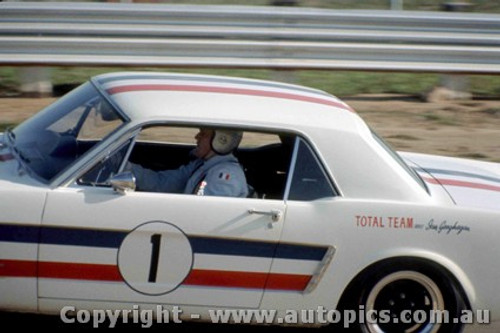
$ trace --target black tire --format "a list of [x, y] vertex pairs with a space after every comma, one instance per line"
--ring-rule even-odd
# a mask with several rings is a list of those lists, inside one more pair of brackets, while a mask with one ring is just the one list
[[[368, 333], [383, 332], [389, 333], [416, 332], [440, 332], [454, 333], [463, 331], [463, 325], [459, 323], [454, 323], [453, 318], [460, 318], [462, 311], [468, 308], [464, 293], [459, 284], [453, 276], [439, 266], [426, 260], [407, 258], [397, 258], [399, 259], [388, 260], [372, 266], [359, 275], [349, 286], [340, 301], [339, 306], [341, 313], [345, 311], [356, 311], [357, 321], [343, 331]], [[362, 315], [366, 317], [359, 321]]]

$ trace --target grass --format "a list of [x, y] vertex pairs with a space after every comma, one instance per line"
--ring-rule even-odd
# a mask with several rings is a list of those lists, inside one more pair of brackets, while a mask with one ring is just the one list
[[491, 108], [480, 111], [489, 116], [493, 116], [498, 117], [500, 116], [500, 108]]
[[0, 121], [0, 133], [3, 132], [9, 128], [13, 128], [14, 127], [18, 125], [14, 123], [1, 123]]
[[486, 155], [481, 153], [466, 153], [462, 154], [459, 154], [458, 157], [460, 157], [470, 159], [485, 160], [489, 159], [489, 156]]
[[[260, 69], [225, 69], [157, 68], [143, 67], [139, 68], [101, 67], [54, 67], [50, 69], [51, 77], [54, 86], [75, 85], [82, 83], [97, 74], [120, 71], [160, 71], [194, 73], [234, 76], [281, 81], [312, 87], [326, 91], [341, 98], [362, 94], [380, 94], [384, 93], [405, 94], [420, 96], [440, 84], [440, 75], [429, 73], [391, 73], [348, 71], [308, 70], [290, 71], [279, 71]], [[469, 82], [470, 90], [475, 97], [499, 98], [500, 94], [500, 76], [489, 75], [469, 75]], [[19, 78], [21, 67], [0, 67], [0, 96], [17, 95], [20, 82]]]
[[297, 75], [299, 78], [298, 83], [308, 86], [314, 87], [334, 94], [340, 97], [360, 94], [391, 93], [419, 95], [439, 84], [439, 76], [435, 74], [388, 73], [372, 72], [359, 72], [315, 71], [300, 71]]
[[440, 125], [453, 126], [457, 126], [460, 124], [454, 118], [447, 116], [440, 115], [433, 113], [429, 112], [425, 112], [422, 116], [426, 121], [429, 121], [434, 122]]
[[405, 134], [397, 134], [395, 135], [387, 136], [387, 139], [392, 139], [408, 141], [417, 141], [421, 140], [417, 137]]

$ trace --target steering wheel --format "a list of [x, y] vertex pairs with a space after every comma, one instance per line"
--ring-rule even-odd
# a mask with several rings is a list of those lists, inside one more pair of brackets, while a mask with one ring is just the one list
[[76, 138], [72, 135], [67, 133], [59, 133], [54, 131], [48, 130], [44, 130], [40, 135], [37, 140], [40, 151], [45, 152], [49, 156], [57, 158], [61, 158], [74, 160], [77, 156], [77, 142]]

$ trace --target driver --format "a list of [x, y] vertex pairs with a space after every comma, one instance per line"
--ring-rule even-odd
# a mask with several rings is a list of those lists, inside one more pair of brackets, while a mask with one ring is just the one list
[[132, 172], [136, 178], [137, 189], [144, 191], [178, 193], [215, 196], [244, 197], [248, 196], [248, 188], [243, 170], [237, 159], [232, 153], [238, 146], [242, 138], [242, 132], [229, 130], [201, 128], [195, 137], [197, 145], [192, 154], [197, 158], [175, 170], [154, 171], [130, 162]]

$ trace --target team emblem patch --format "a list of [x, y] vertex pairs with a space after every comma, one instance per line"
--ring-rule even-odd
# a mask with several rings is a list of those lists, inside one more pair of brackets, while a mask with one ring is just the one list
[[231, 177], [229, 173], [227, 173], [221, 172], [219, 175], [219, 179], [228, 180], [230, 180]]

